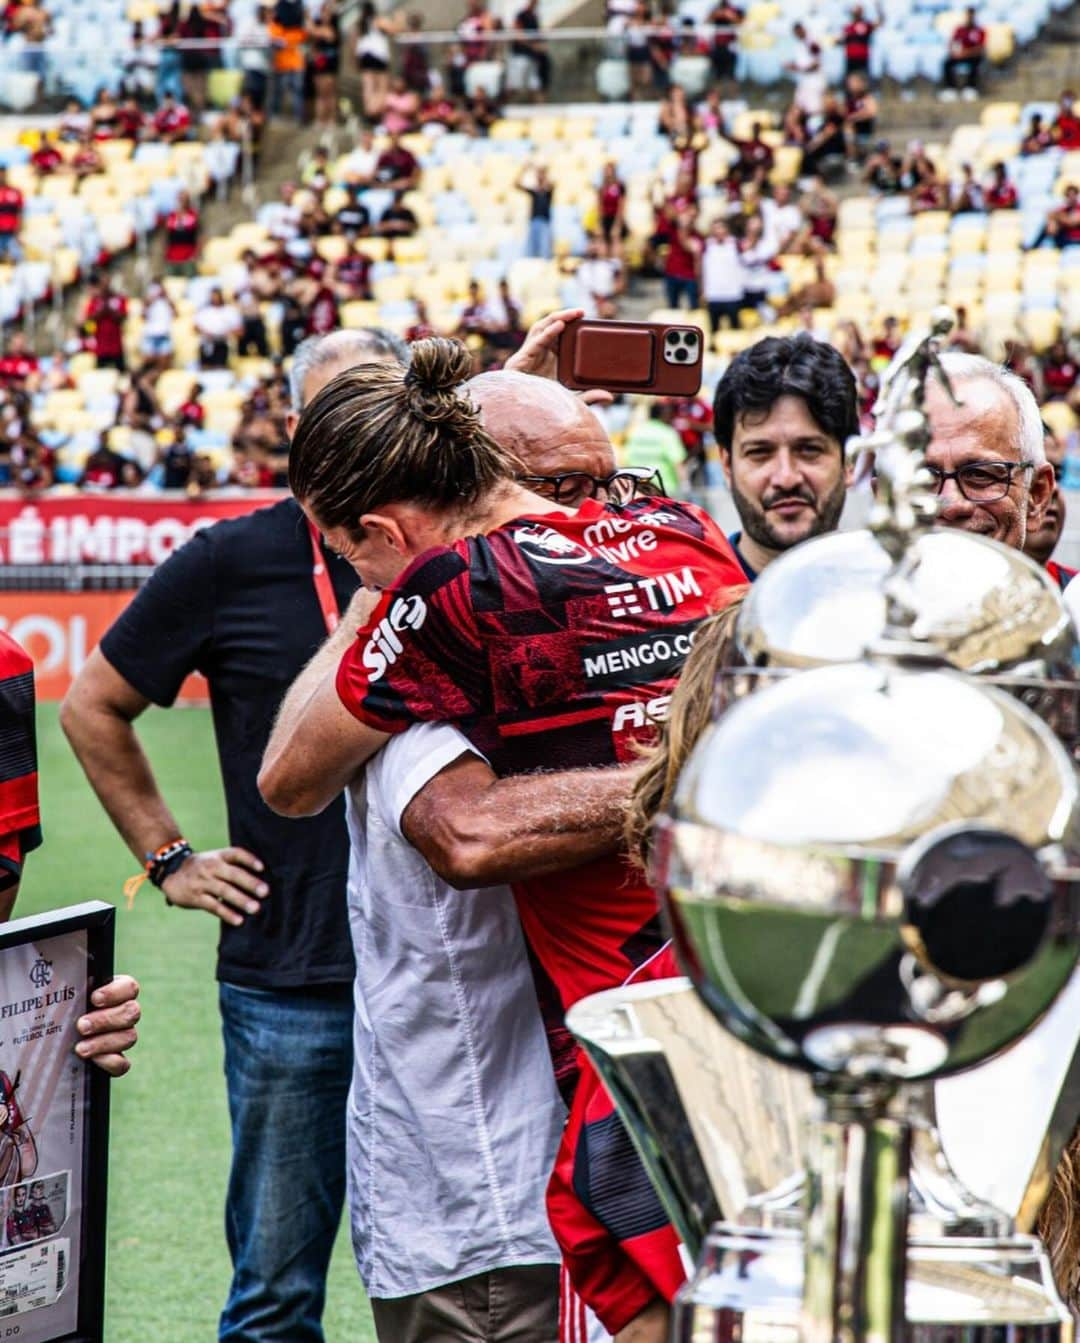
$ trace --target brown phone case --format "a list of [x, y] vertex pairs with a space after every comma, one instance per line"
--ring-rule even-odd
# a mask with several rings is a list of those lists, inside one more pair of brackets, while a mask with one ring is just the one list
[[567, 323], [559, 341], [558, 380], [572, 390], [604, 389], [616, 392], [669, 396], [692, 396], [698, 392], [702, 380], [705, 338], [699, 327], [674, 323], [641, 323], [582, 318]]

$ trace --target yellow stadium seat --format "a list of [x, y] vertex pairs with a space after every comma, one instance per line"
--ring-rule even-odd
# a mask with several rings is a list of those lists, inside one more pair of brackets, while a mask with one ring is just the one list
[[241, 69], [219, 68], [209, 71], [207, 82], [207, 95], [210, 105], [219, 109], [227, 108], [234, 99], [239, 96], [245, 73]]
[[68, 363], [68, 370], [73, 379], [77, 381], [80, 376], [87, 371], [96, 368], [96, 360], [91, 352], [81, 351], [71, 357]]
[[914, 236], [928, 236], [943, 233], [949, 229], [951, 218], [949, 212], [941, 210], [923, 212], [915, 216], [914, 223]]
[[257, 251], [265, 246], [268, 240], [268, 234], [266, 228], [261, 224], [251, 221], [244, 222], [234, 225], [230, 232], [230, 236], [241, 250], [253, 249]]
[[421, 263], [427, 260], [427, 245], [424, 239], [418, 236], [411, 236], [394, 240], [393, 248], [395, 260], [402, 265], [407, 265]]
[[413, 293], [414, 281], [412, 276], [400, 273], [382, 276], [373, 281], [372, 290], [375, 300], [379, 303], [397, 302], [409, 299]]
[[44, 179], [41, 183], [40, 196], [54, 200], [70, 198], [74, 193], [75, 179], [71, 177], [53, 175]]
[[563, 128], [562, 119], [558, 114], [532, 117], [528, 123], [528, 136], [536, 145], [549, 144], [563, 138], [562, 132]]
[[264, 359], [257, 356], [239, 356], [233, 362], [233, 367], [237, 377], [243, 381], [256, 381], [271, 377], [274, 373], [274, 363], [269, 359]]
[[157, 382], [155, 390], [158, 401], [166, 415], [174, 414], [188, 397], [196, 380], [195, 375], [185, 369], [172, 367], [164, 370]]
[[951, 39], [954, 31], [963, 22], [964, 16], [962, 11], [958, 9], [941, 11], [935, 18], [934, 26], [940, 36], [947, 41]]
[[417, 131], [401, 136], [401, 145], [407, 149], [417, 158], [425, 157], [430, 153], [432, 146], [432, 139], [425, 131]]
[[350, 194], [344, 188], [331, 186], [327, 189], [323, 198], [323, 206], [328, 215], [333, 216], [351, 199]]
[[1077, 428], [1077, 416], [1065, 401], [1051, 401], [1046, 403], [1041, 407], [1042, 417], [1057, 436], [1064, 437]]
[[235, 264], [240, 258], [242, 250], [232, 236], [212, 237], [206, 240], [200, 256], [198, 269], [202, 275], [213, 275], [225, 267]]
[[354, 300], [341, 305], [340, 314], [341, 326], [348, 328], [356, 328], [377, 325], [379, 316], [379, 305], [375, 302], [359, 300]]
[[115, 394], [121, 376], [116, 368], [94, 368], [83, 372], [78, 381], [78, 390], [87, 402]]
[[1022, 327], [1035, 352], [1042, 353], [1058, 338], [1061, 330], [1061, 316], [1057, 309], [1030, 309], [1022, 314], [1021, 321]]
[[518, 140], [526, 137], [527, 127], [525, 121], [513, 119], [499, 119], [493, 123], [489, 130], [489, 139], [496, 140]]
[[987, 129], [996, 129], [1013, 127], [1019, 124], [1021, 111], [1019, 103], [1010, 101], [988, 103], [983, 106], [980, 117], [981, 126]]
[[345, 254], [348, 245], [346, 238], [336, 235], [328, 235], [318, 238], [315, 242], [315, 249], [318, 255], [325, 261], [332, 264], [341, 259]]
[[774, 128], [777, 124], [777, 115], [771, 109], [759, 108], [741, 112], [736, 116], [732, 132], [734, 138], [738, 140], [750, 139], [754, 124], [759, 124], [765, 130]]
[[374, 262], [385, 261], [388, 255], [389, 245], [386, 238], [364, 238], [357, 241], [357, 248], [370, 258]]
[[801, 164], [802, 152], [799, 147], [783, 145], [775, 150], [774, 161], [774, 166], [770, 175], [770, 180], [774, 185], [783, 184], [791, 184], [798, 179]]
[[986, 29], [986, 53], [989, 60], [996, 65], [1003, 64], [1011, 58], [1015, 49], [1015, 34], [1012, 26], [1007, 23], [989, 23]]

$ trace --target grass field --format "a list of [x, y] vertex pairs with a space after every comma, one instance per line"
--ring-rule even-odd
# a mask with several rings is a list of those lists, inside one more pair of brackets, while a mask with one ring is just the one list
[[[123, 906], [121, 883], [137, 869], [100, 808], [62, 738], [54, 705], [43, 705], [37, 714], [45, 845], [31, 857], [16, 912], [28, 914], [96, 898], [119, 905], [116, 966], [141, 981], [144, 1016], [131, 1073], [113, 1086], [109, 1205], [107, 1343], [211, 1343], [230, 1277], [223, 1227], [223, 1202], [230, 1149], [214, 973], [217, 922], [205, 914], [166, 908], [159, 892], [144, 884], [130, 913]], [[211, 848], [225, 842], [224, 815], [208, 710], [150, 711], [140, 722], [140, 732], [164, 793], [194, 846]], [[328, 1343], [373, 1343], [374, 1333], [344, 1225], [334, 1253], [325, 1318]]]

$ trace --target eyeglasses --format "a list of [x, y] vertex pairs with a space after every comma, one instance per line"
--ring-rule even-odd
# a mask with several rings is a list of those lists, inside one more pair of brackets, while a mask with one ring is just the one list
[[936, 494], [940, 495], [947, 480], [955, 480], [961, 495], [970, 502], [992, 502], [1005, 498], [1011, 486], [1014, 472], [1034, 469], [1035, 464], [1030, 462], [998, 462], [970, 462], [949, 473], [928, 465], [925, 469], [933, 479]]
[[572, 472], [549, 476], [525, 475], [517, 477], [519, 483], [527, 485], [545, 497], [563, 505], [574, 505], [591, 498], [603, 497], [616, 504], [624, 504], [638, 498], [662, 496], [667, 493], [659, 469], [625, 467], [606, 477], [598, 477], [582, 472]]

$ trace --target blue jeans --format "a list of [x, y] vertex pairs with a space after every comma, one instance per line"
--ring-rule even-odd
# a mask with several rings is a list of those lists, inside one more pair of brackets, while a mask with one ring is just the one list
[[692, 310], [698, 308], [699, 298], [699, 286], [697, 281], [693, 279], [683, 279], [666, 275], [664, 278], [667, 306], [673, 309], [681, 307], [681, 299], [685, 295], [688, 307]]
[[293, 115], [298, 124], [303, 123], [304, 105], [304, 71], [275, 71], [272, 76], [271, 85], [271, 115], [276, 117], [284, 112], [284, 103], [287, 98], [292, 104]]
[[218, 1326], [221, 1343], [323, 1343], [322, 1317], [326, 1275], [343, 1208], [345, 1185], [346, 1098], [352, 1077], [352, 997], [329, 997], [301, 992], [273, 992], [220, 983], [219, 993], [232, 1138], [232, 1159], [226, 1205], [226, 1235], [234, 1270], [229, 1296]]
[[155, 80], [155, 93], [157, 101], [161, 101], [166, 93], [172, 93], [177, 102], [182, 102], [184, 93], [181, 72], [181, 61], [180, 54], [175, 48], [162, 47]]
[[552, 255], [552, 225], [550, 219], [540, 218], [531, 218], [529, 222], [526, 241], [526, 257], [550, 259]]

